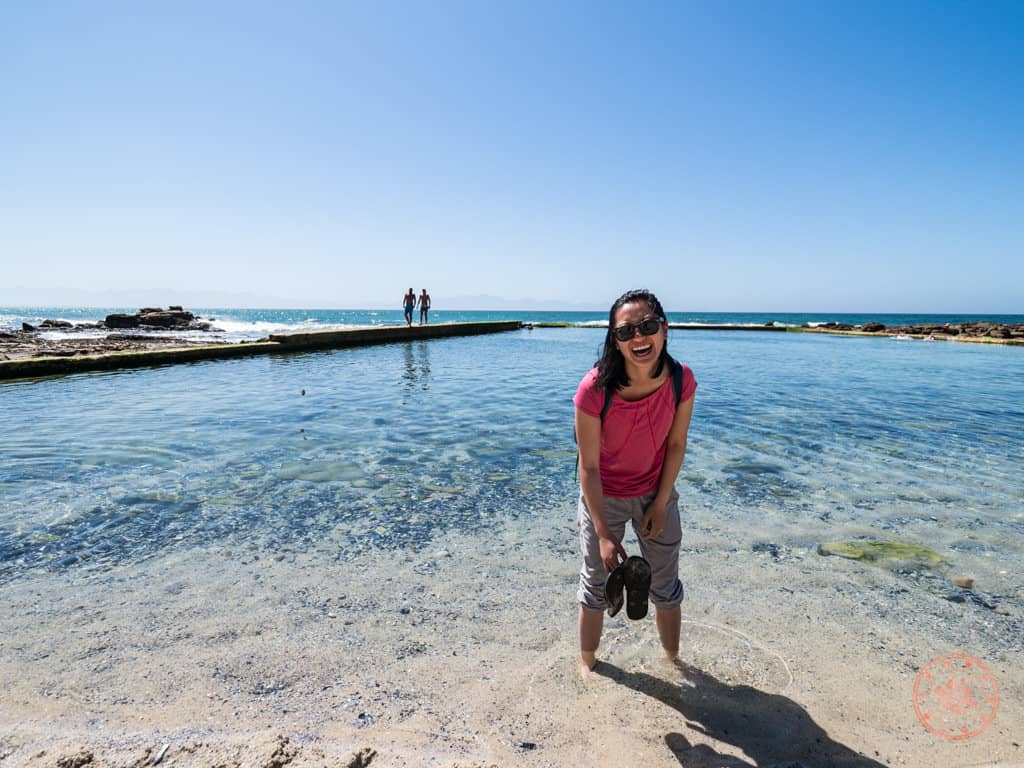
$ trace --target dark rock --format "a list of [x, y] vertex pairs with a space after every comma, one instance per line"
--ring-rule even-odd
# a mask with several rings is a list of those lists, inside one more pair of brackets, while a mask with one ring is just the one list
[[24, 322], [22, 324], [22, 331], [28, 332], [32, 332], [38, 330], [35, 326], [28, 323]]
[[879, 322], [868, 322], [863, 325], [862, 329], [867, 332], [874, 332], [883, 331], [887, 328], [885, 325]]
[[167, 337], [144, 335], [146, 334], [126, 334], [112, 333], [106, 335], [106, 339], [110, 341], [145, 342], [168, 342]]
[[182, 306], [178, 305], [171, 305], [167, 308], [171, 311], [177, 311], [179, 312], [184, 311]]
[[94, 756], [92, 752], [82, 748], [77, 754], [64, 756], [57, 759], [56, 764], [57, 768], [80, 768], [83, 766], [91, 764], [94, 760]]
[[151, 312], [140, 313], [139, 322], [140, 326], [147, 326], [167, 328], [187, 328], [194, 319], [194, 315], [190, 312], [184, 311], [157, 311]]
[[136, 315], [118, 314], [112, 314], [107, 316], [104, 321], [105, 328], [123, 328], [150, 327], [183, 330], [209, 330], [209, 327], [193, 327], [195, 316], [190, 312], [178, 309], [142, 308]]
[[73, 324], [67, 321], [45, 319], [40, 325], [41, 328], [72, 328]]
[[105, 327], [112, 328], [129, 328], [138, 327], [139, 323], [139, 315], [117, 314], [107, 315], [104, 321]]
[[992, 599], [991, 595], [980, 594], [970, 591], [965, 591], [967, 599], [976, 604], [989, 610], [996, 610], [997, 605]]
[[778, 544], [767, 542], [760, 542], [753, 544], [751, 548], [753, 553], [769, 553], [774, 559], [778, 559], [780, 554], [780, 548]]

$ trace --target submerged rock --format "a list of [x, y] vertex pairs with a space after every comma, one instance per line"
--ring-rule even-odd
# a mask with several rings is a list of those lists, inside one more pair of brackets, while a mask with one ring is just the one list
[[936, 566], [946, 561], [936, 552], [908, 542], [873, 540], [837, 542], [818, 544], [818, 554], [824, 556], [837, 556], [872, 563], [879, 563], [887, 560], [904, 562], [908, 561], [927, 566]]
[[769, 554], [772, 558], [777, 559], [779, 558], [781, 549], [778, 544], [769, 542], [757, 542], [752, 545], [751, 550], [755, 553], [764, 553]]

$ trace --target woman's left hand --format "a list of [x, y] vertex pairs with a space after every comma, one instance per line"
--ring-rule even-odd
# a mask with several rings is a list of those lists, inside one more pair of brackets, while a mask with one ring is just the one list
[[665, 502], [659, 502], [656, 498], [646, 509], [642, 518], [641, 531], [643, 540], [652, 540], [657, 538], [662, 534], [665, 524], [667, 505]]

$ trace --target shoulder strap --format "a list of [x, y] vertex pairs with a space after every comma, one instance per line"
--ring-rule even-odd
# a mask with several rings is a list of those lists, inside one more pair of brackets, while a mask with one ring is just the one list
[[675, 399], [675, 403], [677, 408], [681, 400], [683, 385], [683, 369], [682, 364], [670, 357], [672, 365], [673, 388]]
[[613, 390], [610, 388], [605, 388], [605, 398], [600, 417], [602, 424], [606, 415], [610, 409], [613, 397]]

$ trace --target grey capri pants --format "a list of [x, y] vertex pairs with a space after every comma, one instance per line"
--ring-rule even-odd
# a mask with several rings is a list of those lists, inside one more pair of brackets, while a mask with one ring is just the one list
[[[658, 608], [669, 609], [678, 607], [683, 600], [684, 590], [678, 572], [681, 531], [677, 493], [673, 488], [667, 505], [664, 531], [656, 539], [645, 541], [641, 536], [640, 527], [645, 509], [656, 495], [656, 489], [641, 497], [624, 498], [604, 497], [605, 513], [610, 530], [621, 542], [627, 521], [631, 521], [638, 538], [641, 553], [651, 566], [652, 576], [649, 599]], [[607, 574], [600, 556], [599, 542], [589, 510], [581, 492], [578, 508], [579, 538], [583, 561], [580, 573], [577, 599], [584, 608], [601, 611], [606, 608], [604, 590]]]

